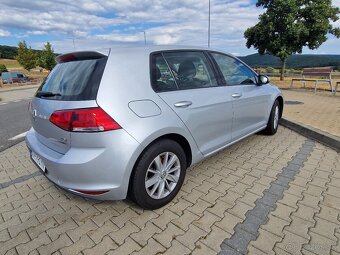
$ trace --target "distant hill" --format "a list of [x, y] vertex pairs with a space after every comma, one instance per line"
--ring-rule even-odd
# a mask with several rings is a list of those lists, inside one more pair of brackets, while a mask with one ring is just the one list
[[[307, 54], [302, 54], [300, 55], [293, 55], [288, 58], [287, 63], [287, 68], [293, 69], [297, 69], [311, 67], [320, 67], [333, 66], [337, 67], [340, 66], [340, 55], [329, 55]], [[279, 58], [269, 55], [259, 55], [258, 53], [242, 57], [238, 57], [244, 62], [253, 67], [280, 67], [281, 63]]]
[[[15, 58], [17, 55], [18, 47], [2, 45], [0, 45], [0, 58], [7, 59], [15, 59]], [[32, 50], [35, 52], [41, 52], [41, 50]]]
[[[308, 67], [318, 67], [333, 66], [340, 67], [340, 55], [328, 55], [308, 54], [304, 54], [298, 55], [293, 55], [288, 58], [287, 64], [287, 68], [294, 69], [298, 69]], [[260, 55], [256, 53], [251, 55], [240, 57], [239, 58], [249, 65], [253, 67], [280, 67], [281, 65], [279, 58], [269, 55]], [[13, 46], [0, 45], [0, 58], [7, 59], [15, 59], [17, 52], [18, 48]], [[36, 52], [41, 52], [41, 50], [33, 50]]]

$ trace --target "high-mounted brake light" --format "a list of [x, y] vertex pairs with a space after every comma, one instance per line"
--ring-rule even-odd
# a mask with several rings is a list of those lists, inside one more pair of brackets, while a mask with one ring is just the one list
[[64, 55], [58, 56], [57, 59], [59, 63], [63, 63], [77, 60], [77, 57], [75, 55], [71, 54], [66, 54]]
[[95, 108], [80, 109], [68, 110], [63, 110], [55, 111], [50, 117], [50, 122], [62, 129], [69, 131], [78, 132], [99, 132], [112, 130], [121, 129], [120, 125], [114, 120], [103, 110], [99, 107]]

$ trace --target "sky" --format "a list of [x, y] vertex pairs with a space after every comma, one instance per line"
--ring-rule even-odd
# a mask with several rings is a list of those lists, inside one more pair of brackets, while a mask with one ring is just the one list
[[[47, 41], [52, 43], [55, 52], [62, 53], [78, 50], [93, 50], [119, 46], [144, 45], [144, 31], [147, 44], [162, 45], [166, 44], [207, 46], [208, 16], [208, 0], [80, 0], [76, 1], [68, 0], [0, 0], [0, 45], [16, 46], [19, 41], [25, 40], [30, 47], [40, 50]], [[258, 17], [264, 10], [255, 6], [255, 0], [211, 0], [211, 47], [222, 50], [240, 56], [256, 53], [255, 48], [247, 49], [245, 45], [244, 32], [248, 27], [255, 25], [258, 21]], [[306, 54], [340, 54], [340, 40], [329, 34], [329, 39], [317, 50], [312, 51], [307, 49], [302, 50]], [[340, 7], [340, 0], [333, 0], [333, 5]], [[335, 23], [340, 28], [340, 20]]]

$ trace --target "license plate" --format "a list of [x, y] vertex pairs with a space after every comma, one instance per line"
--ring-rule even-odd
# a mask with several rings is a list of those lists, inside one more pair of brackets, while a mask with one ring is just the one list
[[37, 154], [32, 151], [31, 153], [31, 157], [32, 159], [38, 166], [44, 173], [46, 169], [45, 165], [42, 160]]

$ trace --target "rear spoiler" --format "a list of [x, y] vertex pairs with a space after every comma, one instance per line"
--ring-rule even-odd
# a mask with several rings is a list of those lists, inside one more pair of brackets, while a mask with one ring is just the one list
[[60, 55], [56, 57], [57, 64], [58, 63], [62, 63], [74, 61], [85, 60], [98, 59], [103, 58], [108, 56], [110, 52], [110, 50], [108, 50], [107, 54], [95, 51], [82, 51], [69, 53]]

